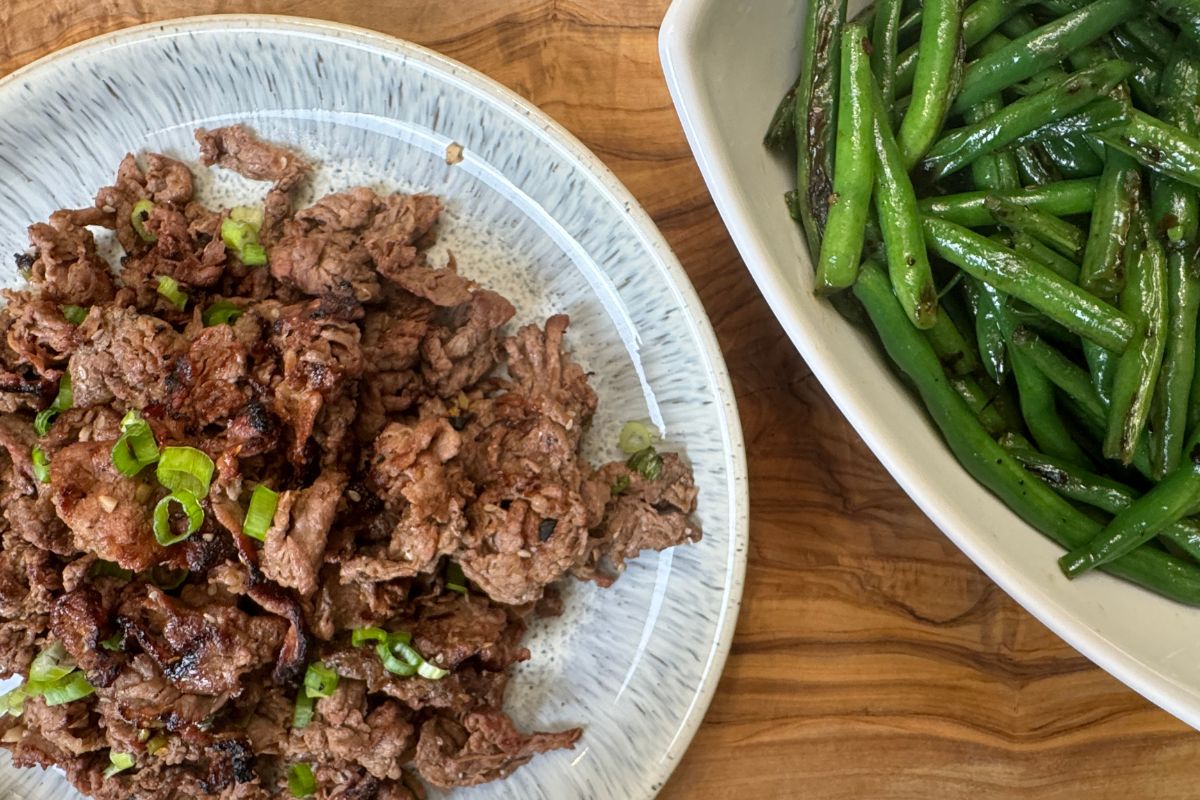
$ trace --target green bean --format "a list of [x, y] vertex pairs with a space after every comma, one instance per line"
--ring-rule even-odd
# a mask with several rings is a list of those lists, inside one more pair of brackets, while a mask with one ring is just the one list
[[1014, 234], [1013, 239], [1012, 249], [1048, 267], [1065, 280], [1073, 284], [1077, 283], [1080, 269], [1078, 264], [1044, 244], [1037, 238], [1024, 232], [1019, 231]]
[[1065, 179], [1054, 165], [1049, 163], [1039, 143], [1017, 145], [1012, 148], [1013, 155], [1017, 161], [1023, 185], [1027, 186], [1043, 186], [1047, 184], [1061, 181]]
[[[1097, 508], [1110, 514], [1117, 514], [1130, 506], [1137, 498], [1137, 493], [1127, 485], [1082, 469], [1075, 464], [1040, 453], [1011, 433], [1002, 436], [999, 443], [1031, 472], [1062, 496], [1070, 500]], [[1194, 560], [1200, 560], [1200, 525], [1189, 519], [1182, 519], [1160, 531], [1159, 536], [1183, 550]]]
[[939, 313], [933, 326], [926, 330], [925, 334], [943, 366], [949, 375], [961, 377], [969, 375], [977, 371], [981, 365], [976, 350], [969, 345], [956, 324], [947, 313]]
[[899, 149], [884, 111], [876, 86], [872, 89], [873, 130], [876, 150], [875, 198], [877, 214], [881, 224], [890, 276], [897, 296], [917, 328], [930, 328], [937, 320], [937, 292], [922, 233], [921, 222], [911, 181], [904, 166]]
[[1106, 164], [1096, 191], [1095, 206], [1092, 212], [1088, 239], [1084, 254], [1079, 282], [1081, 286], [1099, 297], [1110, 298], [1119, 295], [1125, 283], [1125, 252], [1137, 203], [1141, 182], [1140, 172], [1131, 158], [1115, 149], [1110, 149], [1106, 156]]
[[1074, 285], [1067, 282], [1048, 268], [963, 227], [932, 217], [925, 217], [924, 222], [926, 244], [939, 256], [979, 279], [990, 283], [1002, 292], [1024, 301], [1069, 330], [1118, 353], [1123, 352], [1133, 337], [1135, 328], [1129, 317]]
[[1189, 185], [1200, 187], [1200, 138], [1134, 108], [1126, 124], [1094, 135], [1107, 145], [1126, 153], [1156, 172], [1169, 176]]
[[796, 142], [795, 126], [796, 104], [796, 96], [802, 82], [802, 77], [798, 77], [781, 100], [774, 113], [764, 138], [764, 144], [768, 149], [779, 152], [793, 152]]
[[881, 95], [890, 118], [895, 99], [896, 64], [897, 60], [902, 6], [901, 0], [878, 0], [874, 28], [871, 40], [871, 66], [880, 88]]
[[1018, 139], [1018, 143], [1037, 141], [1046, 142], [1080, 134], [1099, 132], [1122, 125], [1128, 121], [1130, 109], [1129, 104], [1113, 97], [1105, 97], [1095, 101], [1084, 108], [1078, 113], [1040, 127]]
[[920, 41], [918, 45], [918, 57], [911, 95], [912, 99], [896, 134], [896, 138], [906, 169], [910, 169], [919, 162], [940, 132], [961, 71], [962, 52], [961, 43], [961, 22], [962, 0], [925, 0]]
[[[930, 346], [908, 321], [906, 312], [899, 304], [882, 269], [873, 261], [863, 265], [853, 291], [867, 312], [889, 356], [913, 384], [951, 450], [972, 476], [995, 494], [1021, 518], [1062, 546], [1074, 547], [1092, 539], [1102, 526], [1082, 513], [1041, 482], [1027, 480], [1025, 468], [991, 437], [947, 380]], [[1192, 604], [1200, 603], [1200, 570], [1165, 553], [1144, 547], [1103, 566], [1107, 571], [1176, 600]]]
[[1083, 545], [1077, 546], [1059, 559], [1060, 566], [1067, 577], [1075, 577], [1089, 570], [1120, 557], [1140, 546], [1158, 533], [1187, 516], [1200, 500], [1200, 464], [1188, 460], [1114, 517], [1102, 532]]
[[1061, 174], [1068, 179], [1076, 179], [1100, 176], [1104, 167], [1104, 160], [1079, 136], [1070, 136], [1059, 139], [1048, 139], [1041, 143], [1050, 161], [1057, 166]]
[[1150, 4], [1156, 13], [1164, 19], [1176, 25], [1186, 34], [1196, 42], [1200, 42], [1200, 0], [1150, 0]]
[[1061, 16], [1074, 12], [1087, 5], [1090, 0], [1040, 0], [1038, 5], [1042, 8], [1054, 15]]
[[977, 347], [985, 369], [992, 380], [998, 385], [1003, 385], [1008, 372], [1007, 355], [1007, 344], [1000, 326], [998, 304], [1004, 301], [993, 287], [968, 276], [965, 285], [975, 313], [975, 330]]
[[1090, 213], [1094, 207], [1098, 179], [1080, 179], [1051, 183], [1035, 187], [1005, 191], [975, 191], [935, 197], [922, 198], [918, 204], [922, 214], [935, 216], [965, 227], [981, 227], [997, 224], [987, 206], [988, 197], [994, 197], [1008, 203], [1022, 206], [1059, 217]]
[[1107, 414], [1106, 406], [1093, 387], [1089, 373], [1069, 359], [1058, 350], [1044, 341], [1028, 328], [1018, 327], [1011, 336], [1013, 345], [1057, 387], [1071, 398], [1094, 420], [1102, 424]]
[[[1021, 186], [1018, 167], [1015, 159], [1010, 152], [998, 151], [980, 157], [970, 164], [972, 181], [977, 189], [1012, 189]], [[976, 124], [1002, 110], [1004, 102], [1000, 95], [994, 95], [983, 99], [963, 115], [967, 124]], [[995, 35], [985, 38], [978, 48], [979, 53], [990, 52], [990, 48], [996, 46], [996, 40], [1004, 38]]]
[[1135, 105], [1150, 113], [1154, 113], [1158, 107], [1158, 88], [1161, 65], [1127, 36], [1121, 33], [1119, 28], [1110, 33], [1107, 38], [1114, 55], [1134, 65], [1134, 70], [1127, 81]]
[[1082, 346], [1094, 387], [1106, 406], [1111, 402], [1111, 391], [1113, 378], [1116, 368], [1118, 357], [1110, 351], [1085, 339]]
[[1138, 0], [1096, 0], [1087, 6], [1016, 38], [1006, 47], [973, 63], [965, 70], [959, 94], [952, 107], [953, 113], [961, 113], [982, 98], [1003, 90], [1038, 73], [1062, 60], [1069, 53], [1098, 39], [1114, 27], [1133, 17], [1141, 9]]
[[[906, 8], [901, 9], [902, 16], [898, 26], [898, 44], [902, 44], [906, 47], [916, 42], [920, 32], [922, 12], [920, 6], [910, 10]], [[913, 65], [915, 68], [915, 47], [913, 53]]]
[[1147, 16], [1134, 18], [1123, 24], [1122, 29], [1127, 36], [1161, 63], [1166, 64], [1172, 59], [1172, 43], [1175, 38], [1174, 33], [1155, 18]]
[[[1000, 25], [1006, 21], [1022, 7], [1030, 4], [1034, 0], [976, 0], [964, 9], [961, 22], [963, 47], [969, 49], [980, 43]], [[918, 47], [914, 46], [905, 50], [898, 58], [896, 76], [896, 90], [898, 94], [910, 92], [913, 86], [918, 56]], [[918, 13], [915, 26], [919, 27], [920, 21]], [[906, 28], [902, 21], [901, 26], [902, 33]]]
[[837, 291], [853, 285], [861, 261], [867, 216], [870, 206], [874, 169], [873, 112], [870, 100], [871, 78], [866, 30], [860, 23], [850, 23], [845, 26], [841, 43], [841, 80], [839, 99], [837, 145], [834, 166], [833, 189], [817, 267], [816, 288], [819, 293]]
[[997, 222], [1015, 231], [1025, 233], [1043, 242], [1069, 258], [1076, 258], [1082, 250], [1085, 242], [1084, 232], [1076, 226], [1050, 214], [993, 196], [987, 199], [986, 206]]
[[1129, 75], [1130, 67], [1126, 62], [1111, 60], [1070, 75], [1066, 80], [1038, 94], [1019, 99], [988, 119], [947, 134], [933, 146], [922, 165], [936, 181], [953, 173], [981, 155], [1011, 143], [1046, 124], [1069, 116], [1106, 94]]
[[1129, 464], [1147, 420], [1154, 389], [1161, 366], [1168, 320], [1165, 252], [1152, 231], [1145, 231], [1142, 248], [1130, 265], [1129, 277], [1120, 297], [1120, 309], [1137, 324], [1134, 337], [1120, 359], [1115, 372], [1107, 427], [1103, 447], [1104, 456]]
[[[1151, 411], [1151, 421], [1148, 429], [1152, 464], [1155, 476], [1161, 477], [1177, 468], [1183, 455], [1183, 443], [1188, 433], [1188, 413], [1196, 372], [1197, 316], [1200, 312], [1200, 279], [1195, 272], [1196, 249], [1200, 233], [1200, 198], [1195, 190], [1172, 179], [1156, 176], [1152, 182], [1151, 220], [1153, 229], [1166, 234], [1168, 250], [1168, 283], [1169, 317], [1162, 368]], [[1177, 48], [1162, 76], [1163, 116], [1183, 130], [1195, 134], [1200, 127], [1196, 109], [1200, 99], [1200, 62], [1187, 54], [1193, 45]]]
[[797, 186], [800, 216], [805, 229], [807, 245], [814, 263], [818, 257], [825, 223], [831, 186], [836, 130], [836, 86], [839, 74], [837, 62], [840, 52], [838, 37], [845, 12], [845, 0], [810, 0], [805, 23], [801, 85], [797, 93], [794, 127], [797, 141]]

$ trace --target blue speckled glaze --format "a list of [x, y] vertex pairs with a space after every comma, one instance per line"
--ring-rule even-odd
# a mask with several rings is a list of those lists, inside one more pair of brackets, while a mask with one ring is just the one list
[[[536, 625], [528, 640], [533, 659], [516, 672], [508, 707], [521, 726], [548, 728], [583, 725], [586, 733], [575, 750], [541, 756], [503, 783], [452, 793], [454, 798], [621, 798], [648, 798], [657, 793], [688, 744], [708, 705], [731, 641], [742, 585], [747, 537], [747, 489], [742, 439], [728, 377], [712, 331], [690, 284], [651, 221], [603, 165], [567, 133], [523, 100], [460, 64], [413, 45], [360, 30], [283, 17], [203, 17], [120, 32], [58, 53], [0, 82], [0, 254], [25, 250], [25, 227], [60, 207], [89, 205], [95, 190], [109, 181], [124, 153], [156, 150], [194, 161], [193, 129], [246, 120], [264, 137], [294, 145], [321, 162], [313, 193], [360, 184], [428, 191], [443, 196], [449, 205], [435, 259], [453, 253], [462, 271], [512, 298], [523, 322], [563, 311], [573, 318], [568, 340], [577, 358], [593, 373], [601, 408], [585, 446], [593, 460], [613, 458], [617, 430], [626, 418], [651, 418], [695, 466], [705, 538], [700, 544], [638, 559], [609, 591], [576, 584], [567, 589], [565, 616]], [[0, 797], [12, 800], [65, 800], [76, 796], [58, 774], [15, 770], [5, 757], [0, 763]], [[229, 204], [260, 196], [265, 187], [215, 172], [200, 183], [205, 200]], [[444, 152], [453, 141], [466, 148], [461, 164], [447, 165]], [[0, 283], [16, 284], [15, 266], [4, 256]]]

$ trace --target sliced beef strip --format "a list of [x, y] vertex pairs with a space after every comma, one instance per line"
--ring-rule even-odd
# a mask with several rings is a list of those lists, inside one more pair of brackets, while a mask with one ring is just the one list
[[151, 526], [148, 486], [139, 480], [124, 477], [112, 466], [111, 442], [83, 442], [62, 448], [55, 454], [51, 474], [53, 501], [59, 516], [72, 531], [78, 549], [93, 553], [124, 568], [139, 571], [150, 568], [164, 558], [164, 552], [155, 539]]
[[112, 684], [124, 661], [123, 656], [100, 647], [100, 642], [112, 634], [115, 627], [109, 623], [109, 614], [113, 610], [105, 607], [102, 595], [89, 586], [62, 595], [55, 601], [51, 614], [51, 631], [55, 639], [61, 642], [79, 668], [86, 672], [89, 680], [94, 686], [107, 686]]
[[37, 255], [30, 269], [29, 281], [38, 291], [41, 298], [53, 303], [76, 305], [85, 307], [111, 300], [116, 292], [110, 267], [97, 253], [94, 237], [88, 229], [78, 224], [65, 212], [56, 212], [47, 223], [36, 223], [29, 228], [30, 242]]
[[505, 672], [482, 669], [472, 664], [464, 664], [443, 679], [435, 681], [398, 678], [385, 670], [372, 648], [363, 647], [324, 652], [322, 660], [344, 677], [364, 681], [370, 693], [387, 695], [399, 701], [413, 711], [441, 710], [447, 713], [460, 714], [481, 706], [502, 704], [508, 678]]
[[514, 316], [516, 310], [504, 297], [487, 290], [475, 291], [468, 302], [446, 313], [431, 329], [422, 342], [422, 374], [425, 382], [437, 396], [448, 399], [479, 381], [496, 367], [499, 353], [496, 331]]
[[171, 683], [182, 692], [210, 696], [240, 693], [242, 676], [256, 669], [273, 664], [286, 632], [286, 624], [272, 616], [250, 616], [233, 607], [205, 607], [203, 611], [191, 609], [152, 586], [147, 586], [144, 596], [131, 595], [120, 607], [120, 624], [127, 635], [134, 637]]
[[344, 579], [339, 565], [328, 565], [323, 572], [321, 586], [312, 604], [312, 610], [307, 616], [309, 626], [316, 637], [328, 642], [342, 631], [369, 626], [377, 626], [402, 612], [407, 603], [409, 582], [404, 580], [388, 582], [361, 580], [348, 576]]
[[154, 202], [171, 204], [182, 208], [192, 200], [195, 182], [190, 168], [182, 162], [157, 153], [149, 153], [147, 157], [148, 167], [145, 173], [145, 188]]
[[56, 379], [79, 342], [77, 327], [66, 320], [61, 305], [40, 297], [23, 292], [5, 290], [1, 293], [7, 301], [7, 309], [13, 320], [6, 334], [8, 346], [19, 356], [19, 363], [29, 364], [43, 377]]
[[441, 789], [472, 786], [506, 777], [537, 754], [556, 749], [572, 748], [582, 733], [579, 728], [556, 733], [520, 734], [506, 715], [497, 709], [483, 709], [466, 715], [461, 724], [443, 717], [434, 717], [422, 725], [414, 763], [422, 778]]
[[311, 597], [318, 589], [318, 574], [323, 563], [328, 535], [347, 481], [346, 475], [323, 470], [312, 485], [304, 490], [283, 492], [280, 496], [272, 526], [266, 535], [261, 556], [261, 567], [266, 577], [285, 587], [296, 589], [302, 597]]
[[120, 164], [114, 183], [101, 189], [95, 199], [95, 206], [109, 218], [104, 226], [115, 230], [118, 240], [125, 252], [131, 254], [140, 252], [147, 248], [147, 243], [143, 241], [132, 225], [132, 210], [139, 201], [149, 197], [145, 177], [133, 154], [127, 154]]
[[454, 669], [468, 659], [478, 657], [488, 669], [502, 670], [514, 663], [529, 659], [529, 651], [518, 644], [525, 631], [524, 623], [512, 619], [505, 609], [480, 596], [466, 597], [451, 592], [420, 608], [418, 619], [411, 626], [414, 646], [428, 660], [444, 668]]
[[341, 681], [332, 696], [317, 700], [313, 722], [301, 730], [293, 729], [287, 755], [297, 760], [321, 760], [330, 757], [362, 765], [376, 779], [400, 779], [405, 756], [416, 741], [415, 730], [409, 721], [407, 712], [396, 701], [386, 700], [373, 709], [369, 708], [366, 685], [360, 681], [349, 679]]
[[76, 756], [98, 751], [107, 747], [105, 738], [95, 723], [88, 703], [74, 703], [48, 707], [42, 697], [26, 699], [20, 722], [27, 732], [51, 742], [59, 749]]
[[229, 694], [209, 695], [185, 693], [167, 679], [149, 654], [138, 653], [129, 657], [125, 667], [110, 686], [97, 688], [97, 707], [102, 717], [111, 720], [119, 720], [138, 729], [144, 728], [161, 731], [165, 733], [186, 735], [198, 733], [230, 703]]
[[282, 191], [292, 191], [309, 173], [312, 167], [304, 158], [285, 148], [259, 140], [245, 125], [233, 125], [209, 131], [197, 131], [196, 138], [200, 146], [202, 164], [206, 166], [218, 165], [252, 180], [271, 182]]
[[22, 495], [33, 495], [36, 491], [36, 479], [33, 472], [32, 449], [37, 442], [37, 435], [30, 420], [22, 415], [0, 415], [0, 446], [6, 453], [12, 465], [12, 469], [8, 476], [8, 482], [13, 491]]
[[585, 371], [564, 353], [564, 336], [570, 320], [566, 315], [557, 315], [548, 319], [543, 330], [531, 325], [521, 328], [516, 335], [504, 341], [508, 370], [519, 386], [520, 392], [535, 411], [560, 425], [571, 434], [573, 445], [577, 447], [580, 438], [596, 410], [597, 396], [589, 385]]
[[577, 571], [577, 577], [605, 580], [604, 561], [611, 563], [618, 573], [624, 570], [627, 561], [646, 549], [661, 550], [685, 543], [699, 541], [702, 532], [693, 520], [698, 492], [693, 480], [692, 471], [676, 453], [662, 453], [662, 471], [656, 480], [648, 480], [619, 462], [607, 465], [598, 472], [601, 484], [611, 486], [619, 477], [628, 478], [629, 484], [620, 494], [611, 497], [606, 507], [602, 521], [592, 533], [587, 561]]
[[276, 278], [294, 285], [307, 294], [313, 295], [338, 294], [364, 303], [378, 300], [381, 292], [378, 276], [371, 265], [371, 256], [361, 241], [361, 231], [370, 223], [379, 199], [371, 190], [361, 187], [324, 197], [312, 206], [297, 213], [295, 219], [285, 224], [281, 238], [271, 247], [270, 270]]
[[191, 341], [186, 352], [178, 357], [167, 382], [168, 396], [167, 405], [173, 415], [186, 419], [198, 426], [203, 426], [232, 418], [252, 400], [252, 393], [249, 384], [249, 352], [230, 325], [220, 325], [202, 329]]
[[50, 492], [43, 488], [36, 496], [17, 496], [4, 503], [3, 514], [13, 533], [32, 545], [60, 556], [71, 556], [79, 553], [70, 530], [57, 516]]
[[171, 373], [175, 360], [183, 351], [185, 344], [182, 338], [169, 324], [154, 316], [141, 314], [126, 308], [109, 306], [92, 310], [80, 328], [81, 345], [71, 357], [69, 367], [76, 406], [86, 406], [117, 401], [127, 408], [142, 409], [152, 403], [163, 403], [167, 398], [167, 376]]

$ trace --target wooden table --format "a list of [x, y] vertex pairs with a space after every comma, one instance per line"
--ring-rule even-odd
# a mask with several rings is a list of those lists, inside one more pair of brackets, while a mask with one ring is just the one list
[[663, 795], [664, 800], [804, 798], [1118, 798], [1188, 798], [1200, 795], [1200, 736], [1144, 701], [1066, 646], [1003, 594], [945, 539], [903, 494], [843, 419], [784, 336], [751, 282], [709, 198], [669, 100], [657, 56], [656, 35], [668, 0], [35, 0], [0, 0], [0, 75], [80, 39], [140, 22], [199, 13], [258, 12], [320, 17], [376, 29], [427, 45], [483, 71], [532, 100], [574, 132], [618, 174], [659, 224], [698, 288], [724, 349], [740, 404], [751, 474], [752, 528], [748, 582], [732, 656], [705, 724]]

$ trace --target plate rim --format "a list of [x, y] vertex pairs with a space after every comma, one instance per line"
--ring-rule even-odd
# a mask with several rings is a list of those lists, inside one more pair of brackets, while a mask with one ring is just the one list
[[[925, 477], [913, 474], [903, 466], [901, 449], [889, 442], [884, 423], [852, 398], [848, 378], [820, 352], [817, 342], [821, 338], [811, 320], [786, 298], [789, 292], [776, 273], [774, 261], [752, 231], [749, 215], [739, 198], [741, 187], [715, 141], [691, 67], [695, 60], [689, 44], [710, 4], [709, 0], [673, 0], [660, 30], [659, 49], [667, 83], [693, 153], [727, 228], [765, 300], [796, 348], [837, 407], [896, 482], [932, 522], [967, 557], [1022, 608], [1086, 658], [1156, 706], [1194, 728], [1200, 729], [1200, 682], [1193, 690], [1160, 672], [1059, 605], [1054, 593], [1038, 586], [1033, 578], [984, 552], [983, 538], [974, 532], [970, 521], [942, 506]], [[1093, 579], [1125, 583], [1109, 575], [1096, 575]]]
[[0, 94], [42, 69], [106, 47], [153, 38], [153, 33], [180, 34], [192, 31], [232, 32], [260, 28], [267, 33], [302, 33], [343, 45], [357, 41], [405, 58], [414, 58], [432, 69], [466, 83], [499, 104], [518, 112], [538, 127], [540, 135], [577, 162], [585, 175], [597, 181], [600, 189], [622, 208], [647, 251], [662, 269], [703, 356], [703, 365], [717, 391], [721, 418], [731, 524], [725, 562], [721, 570], [723, 600], [701, 680], [663, 756], [647, 772], [646, 798], [656, 798], [682, 759], [703, 722], [720, 683], [735, 634], [744, 588], [749, 544], [750, 498], [745, 443], [735, 394], [725, 358], [710, 319], [686, 271], [651, 216], [615, 173], [572, 132], [528, 99], [482, 72], [428, 47], [372, 29], [334, 21], [282, 14], [229, 13], [185, 16], [122, 27], [56, 49], [0, 78]]

